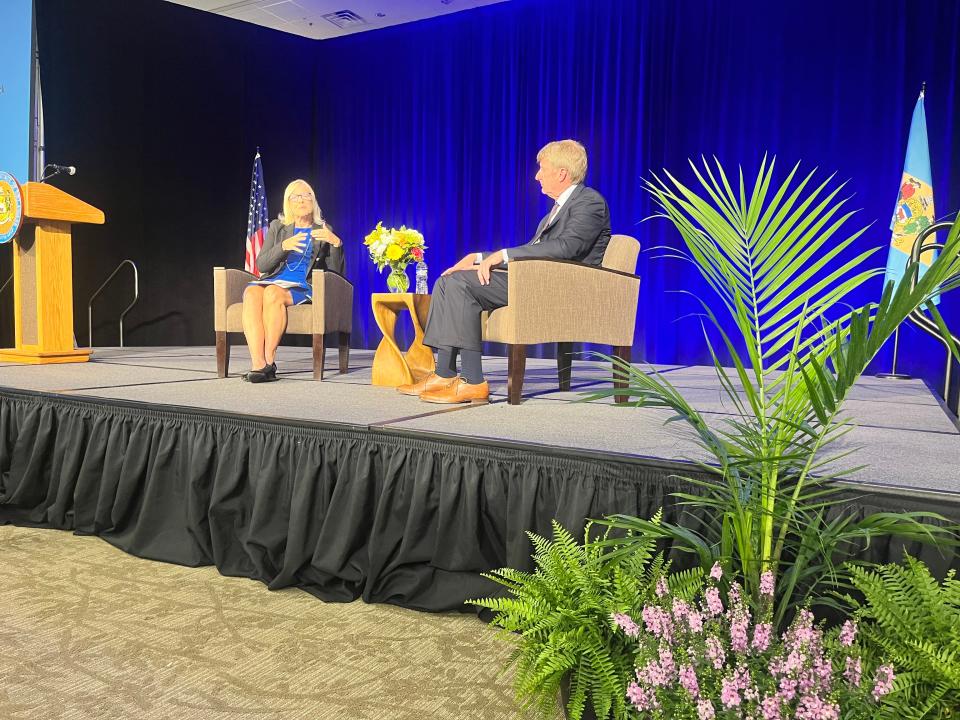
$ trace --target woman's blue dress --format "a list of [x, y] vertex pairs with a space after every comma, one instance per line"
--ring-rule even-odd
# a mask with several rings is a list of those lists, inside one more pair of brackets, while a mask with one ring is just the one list
[[306, 238], [304, 251], [293, 250], [288, 253], [278, 274], [268, 279], [253, 281], [248, 285], [277, 285], [287, 289], [291, 292], [294, 306], [312, 301], [312, 288], [308, 281], [307, 277], [310, 270], [309, 261], [312, 249], [311, 228], [294, 228], [294, 236], [302, 236]]

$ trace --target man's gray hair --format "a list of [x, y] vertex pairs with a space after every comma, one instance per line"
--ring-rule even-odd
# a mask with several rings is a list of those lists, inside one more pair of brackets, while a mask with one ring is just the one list
[[537, 161], [547, 160], [556, 167], [566, 169], [570, 176], [571, 181], [575, 184], [582, 183], [585, 178], [587, 170], [587, 155], [584, 146], [580, 143], [571, 139], [548, 142], [537, 154]]

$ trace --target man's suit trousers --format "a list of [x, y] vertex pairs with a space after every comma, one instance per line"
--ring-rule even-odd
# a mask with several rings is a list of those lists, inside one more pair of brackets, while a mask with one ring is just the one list
[[467, 270], [440, 277], [434, 286], [428, 318], [425, 330], [424, 344], [433, 348], [446, 347], [480, 351], [482, 347], [481, 313], [503, 307], [507, 304], [507, 273], [503, 271], [492, 271], [489, 285], [481, 285], [476, 270]]

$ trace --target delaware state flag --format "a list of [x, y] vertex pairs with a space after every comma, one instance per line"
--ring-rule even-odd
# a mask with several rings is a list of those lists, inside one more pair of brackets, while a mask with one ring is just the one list
[[[885, 286], [891, 280], [898, 283], [903, 276], [917, 235], [925, 228], [931, 225], [935, 218], [930, 160], [924, 104], [924, 90], [921, 91], [913, 112], [900, 188], [890, 228], [892, 234], [884, 282]], [[920, 275], [924, 273], [936, 256], [935, 250], [928, 250], [921, 257]], [[933, 241], [934, 237], [928, 237], [927, 241]]]

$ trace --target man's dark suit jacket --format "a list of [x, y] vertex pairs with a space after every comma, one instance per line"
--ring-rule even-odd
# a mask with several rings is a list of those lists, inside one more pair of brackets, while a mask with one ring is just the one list
[[[287, 239], [293, 236], [294, 224], [283, 224], [279, 219], [272, 221], [267, 231], [262, 249], [257, 257], [257, 266], [261, 273], [261, 279], [268, 280], [282, 270], [282, 264], [288, 253], [282, 247], [282, 243]], [[313, 240], [311, 244], [311, 254], [308, 267], [332, 271], [344, 275], [344, 255], [342, 247], [335, 247], [325, 242]], [[312, 229], [320, 229], [319, 225], [314, 224]]]
[[596, 190], [579, 184], [560, 209], [552, 223], [546, 225], [550, 212], [542, 219], [534, 237], [528, 244], [507, 249], [508, 260], [528, 258], [550, 258], [576, 261], [591, 265], [600, 265], [611, 235], [609, 210], [606, 201]]

